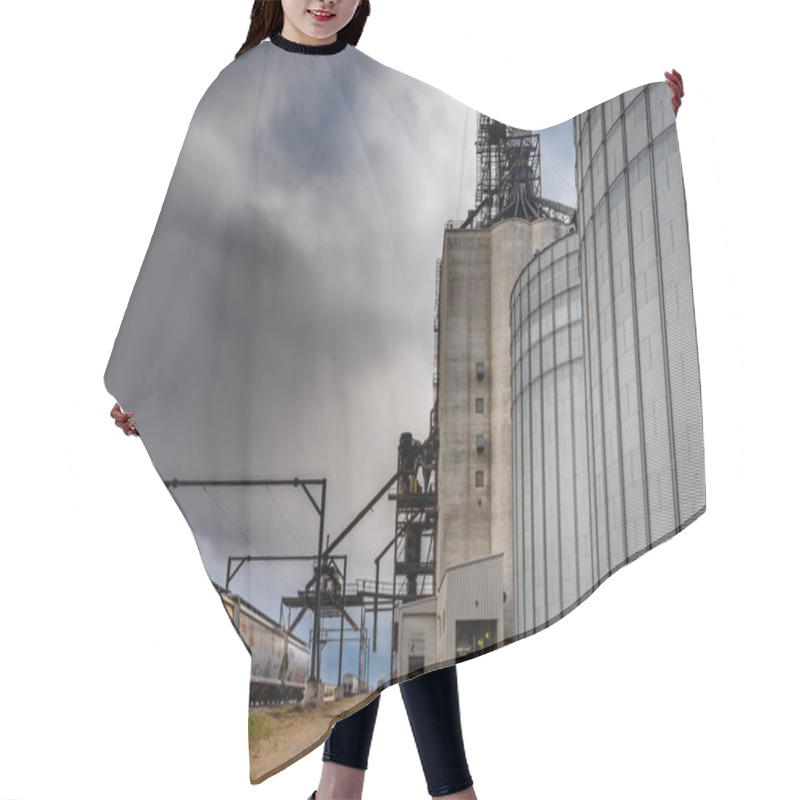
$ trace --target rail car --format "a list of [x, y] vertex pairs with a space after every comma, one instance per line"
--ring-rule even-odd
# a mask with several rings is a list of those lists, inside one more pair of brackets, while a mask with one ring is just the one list
[[306, 688], [310, 657], [309, 646], [289, 632], [266, 614], [237, 595], [214, 583], [228, 614], [251, 653], [250, 705], [274, 705], [302, 699]]
[[362, 685], [363, 681], [359, 682], [358, 676], [351, 673], [346, 673], [342, 678], [342, 683], [344, 696], [352, 696], [358, 694], [361, 689], [362, 691]]

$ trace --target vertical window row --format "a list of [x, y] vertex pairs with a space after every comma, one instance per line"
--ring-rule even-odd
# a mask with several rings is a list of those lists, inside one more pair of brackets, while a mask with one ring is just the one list
[[[480, 454], [484, 453], [486, 448], [486, 439], [483, 433], [476, 434], [475, 446], [476, 452]], [[477, 380], [481, 381], [485, 378], [486, 372], [485, 362], [480, 361], [475, 364], [475, 375]], [[475, 487], [480, 488], [484, 487], [484, 470], [476, 470], [475, 475]], [[484, 397], [475, 397], [475, 411], [480, 414], [484, 413]]]

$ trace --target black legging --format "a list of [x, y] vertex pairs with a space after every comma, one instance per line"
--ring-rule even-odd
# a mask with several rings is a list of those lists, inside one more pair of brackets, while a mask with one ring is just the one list
[[[422, 765], [430, 795], [434, 797], [461, 791], [473, 785], [466, 759], [461, 729], [456, 667], [451, 666], [427, 673], [401, 683], [400, 688]], [[362, 770], [366, 769], [380, 698], [379, 694], [370, 704], [335, 724], [324, 746], [323, 761], [330, 761]]]

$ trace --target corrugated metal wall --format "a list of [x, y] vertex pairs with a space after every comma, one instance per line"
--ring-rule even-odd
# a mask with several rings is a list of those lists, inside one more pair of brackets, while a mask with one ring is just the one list
[[441, 660], [453, 660], [456, 656], [456, 630], [458, 621], [492, 619], [497, 621], [497, 638], [499, 642], [504, 638], [503, 621], [503, 554], [497, 554], [449, 569], [445, 574], [443, 589], [446, 593], [440, 607], [443, 611], [442, 623]]

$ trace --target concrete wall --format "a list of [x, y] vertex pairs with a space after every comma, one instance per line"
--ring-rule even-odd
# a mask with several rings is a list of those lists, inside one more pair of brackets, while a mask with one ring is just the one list
[[[439, 513], [436, 584], [439, 589], [446, 569], [491, 554], [505, 554], [503, 580], [505, 596], [504, 630], [514, 631], [512, 536], [510, 300], [513, 283], [536, 249], [545, 247], [566, 232], [565, 224], [545, 218], [532, 223], [522, 220], [506, 220], [488, 229], [470, 230], [450, 229], [445, 232], [440, 291], [440, 326], [438, 351], [440, 448], [438, 477]], [[480, 453], [476, 446], [478, 434], [485, 437], [485, 450]], [[479, 378], [475, 369], [479, 361], [485, 365], [484, 378]], [[483, 487], [476, 487], [477, 471], [483, 471]], [[475, 411], [478, 398], [483, 399], [483, 413]]]
[[[490, 363], [490, 294], [491, 240], [488, 230], [452, 230], [445, 232], [440, 290], [438, 421], [440, 436], [437, 479], [439, 502], [437, 544], [436, 587], [440, 586], [445, 571], [448, 567], [489, 554], [491, 550], [489, 452], [477, 453], [475, 444], [478, 433], [488, 436], [488, 410], [492, 371]], [[483, 415], [475, 412], [475, 397], [484, 397], [485, 409]], [[476, 374], [476, 362], [486, 363], [486, 376], [479, 380]], [[475, 472], [484, 471], [484, 487], [475, 487]]]

